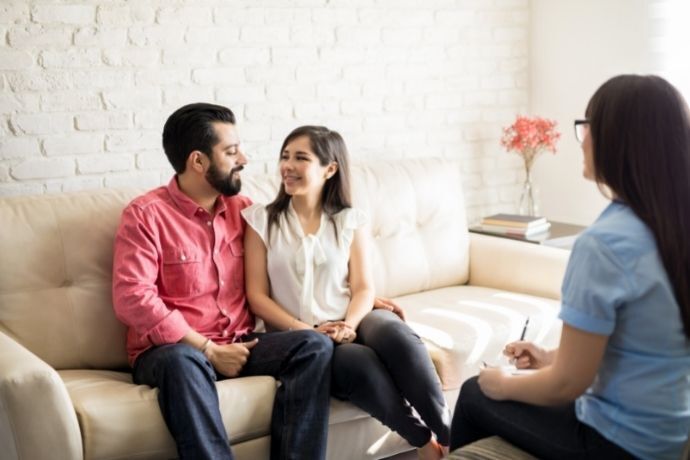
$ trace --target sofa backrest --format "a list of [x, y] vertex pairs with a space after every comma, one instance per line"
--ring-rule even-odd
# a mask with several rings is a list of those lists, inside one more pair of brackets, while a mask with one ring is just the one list
[[355, 169], [353, 176], [354, 203], [370, 216], [373, 245], [373, 263], [377, 295], [392, 297], [437, 288], [467, 283], [469, 275], [469, 243], [459, 161], [453, 162], [436, 159], [419, 159], [368, 163]]
[[[0, 198], [0, 221], [2, 225], [0, 276], [0, 330], [12, 337], [55, 368], [117, 368], [126, 366], [125, 328], [113, 315], [111, 295], [112, 244], [122, 208], [144, 190], [104, 190], [56, 195]], [[354, 203], [370, 215], [373, 238], [373, 262], [377, 294], [391, 297], [433, 288], [466, 283], [468, 278], [468, 240], [459, 163], [425, 159], [361, 164], [353, 167]], [[244, 175], [242, 192], [258, 202], [266, 202], [276, 195], [279, 179], [274, 175]]]

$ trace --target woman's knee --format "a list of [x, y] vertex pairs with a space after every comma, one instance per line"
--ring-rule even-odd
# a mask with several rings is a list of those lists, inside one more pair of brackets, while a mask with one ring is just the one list
[[378, 358], [375, 352], [371, 348], [358, 344], [343, 344], [338, 346], [334, 349], [332, 366], [334, 377], [341, 377], [357, 379], [364, 379], [374, 371], [378, 367]]
[[478, 403], [485, 398], [479, 386], [477, 376], [474, 376], [464, 382], [460, 390], [455, 409], [456, 411], [461, 410], [461, 408], [467, 409]]
[[384, 310], [375, 310], [365, 317], [360, 328], [362, 332], [361, 340], [367, 345], [372, 347], [379, 352], [384, 352], [388, 351], [397, 355], [416, 350], [420, 347], [424, 346], [419, 336], [404, 322], [392, 312]]
[[366, 328], [377, 328], [389, 325], [404, 324], [396, 314], [388, 310], [380, 309], [374, 309], [367, 314], [362, 320], [360, 324], [360, 327], [364, 326]]

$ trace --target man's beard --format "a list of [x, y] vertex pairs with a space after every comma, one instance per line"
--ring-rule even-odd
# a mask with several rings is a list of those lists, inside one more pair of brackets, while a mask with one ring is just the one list
[[214, 162], [211, 163], [205, 177], [211, 186], [222, 195], [227, 196], [233, 196], [239, 193], [241, 186], [241, 181], [238, 176], [235, 180], [233, 177], [234, 173], [241, 171], [244, 166], [238, 166], [232, 169], [229, 173], [224, 175], [216, 166]]

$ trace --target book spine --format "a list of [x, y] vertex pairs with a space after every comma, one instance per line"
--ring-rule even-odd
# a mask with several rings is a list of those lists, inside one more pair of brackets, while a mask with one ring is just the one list
[[551, 226], [549, 224], [531, 228], [514, 228], [502, 226], [490, 225], [481, 225], [482, 230], [489, 232], [508, 235], [523, 236], [527, 236], [541, 233], [548, 230]]
[[481, 225], [497, 226], [501, 226], [508, 227], [514, 229], [524, 229], [528, 228], [539, 227], [548, 222], [544, 219], [545, 220], [539, 220], [526, 223], [525, 222], [507, 221], [486, 219], [481, 222]]

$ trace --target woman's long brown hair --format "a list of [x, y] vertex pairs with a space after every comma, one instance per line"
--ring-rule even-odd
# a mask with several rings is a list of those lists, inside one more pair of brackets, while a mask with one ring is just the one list
[[623, 202], [651, 229], [681, 313], [685, 335], [690, 339], [690, 119], [687, 105], [681, 94], [667, 81], [657, 76], [622, 75], [613, 78], [604, 83], [591, 98], [586, 113], [590, 123], [596, 181], [606, 186]]

